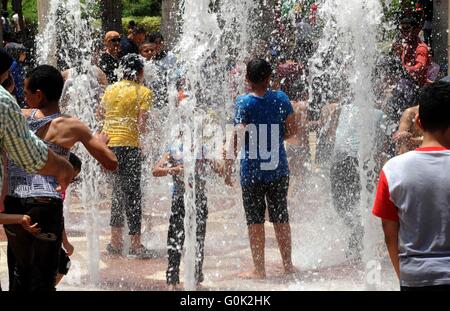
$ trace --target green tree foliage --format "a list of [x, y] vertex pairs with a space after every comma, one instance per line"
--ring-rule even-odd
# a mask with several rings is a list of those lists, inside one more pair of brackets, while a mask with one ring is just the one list
[[[134, 16], [161, 16], [161, 6], [162, 0], [123, 0], [123, 17]], [[37, 22], [37, 0], [22, 0], [23, 6], [23, 14], [25, 18], [28, 22]], [[11, 3], [8, 8], [11, 12]]]
[[162, 0], [122, 0], [123, 4], [123, 14], [125, 17], [132, 16], [161, 16], [161, 10]]
[[128, 23], [132, 20], [136, 22], [138, 26], [143, 27], [146, 31], [148, 33], [160, 31], [161, 23], [161, 17], [157, 16], [152, 17], [152, 16], [141, 17], [137, 16], [133, 16], [129, 17], [126, 17], [122, 19], [122, 24], [125, 31], [125, 34], [128, 27]]

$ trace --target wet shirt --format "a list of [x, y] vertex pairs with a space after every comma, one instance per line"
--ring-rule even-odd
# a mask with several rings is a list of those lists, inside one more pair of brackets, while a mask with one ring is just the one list
[[[336, 135], [333, 153], [333, 161], [338, 162], [344, 160], [348, 157], [358, 158], [361, 131], [355, 130], [362, 126], [359, 106], [353, 103], [341, 105], [338, 125], [336, 131]], [[383, 112], [380, 110], [371, 108], [370, 113], [374, 114], [375, 120], [375, 133], [377, 137], [381, 136], [383, 132], [387, 132], [387, 128], [385, 124], [383, 124], [384, 118]]]
[[112, 84], [118, 81], [118, 78], [116, 72], [119, 66], [119, 59], [114, 58], [111, 54], [107, 53], [103, 53], [100, 58], [99, 62], [99, 66], [102, 71], [106, 74], [108, 81], [109, 84]]
[[152, 105], [153, 94], [151, 90], [135, 82], [126, 80], [123, 80], [108, 87], [102, 99], [102, 104], [105, 109], [105, 120], [103, 130], [110, 138], [109, 147], [119, 147], [123, 146], [134, 147], [140, 147], [138, 123], [139, 114], [141, 110], [149, 110]]
[[26, 104], [24, 100], [24, 86], [25, 74], [24, 70], [22, 66], [19, 61], [14, 61], [12, 66], [10, 69], [12, 75], [15, 83], [14, 94], [20, 107], [22, 108], [26, 107]]
[[381, 173], [373, 211], [374, 215], [383, 219], [399, 222], [399, 246], [400, 278], [401, 286], [416, 287], [442, 285], [450, 285], [450, 176], [449, 172], [450, 164], [450, 150], [440, 147], [434, 148], [420, 148], [396, 157], [387, 162]]
[[427, 76], [428, 72], [431, 62], [429, 55], [429, 50], [427, 45], [423, 42], [419, 42], [417, 46], [408, 46], [404, 48], [402, 55], [402, 63], [404, 67], [414, 80], [420, 87], [424, 86], [427, 82]]
[[[62, 194], [56, 191], [58, 183], [55, 177], [51, 176], [45, 176], [37, 174], [28, 173], [16, 164], [15, 164], [14, 160], [8, 160], [8, 195], [15, 197], [22, 198], [43, 197], [62, 198]], [[27, 120], [28, 126], [33, 133], [37, 133], [42, 128], [47, 125], [62, 114], [58, 113], [39, 119], [34, 118], [38, 110], [33, 110]], [[69, 158], [70, 151], [67, 149], [51, 143], [44, 141], [47, 146], [57, 154], [67, 159]]]
[[276, 91], [268, 90], [264, 96], [260, 97], [250, 94], [243, 95], [237, 98], [235, 108], [234, 125], [242, 124], [246, 125], [245, 143], [243, 146], [240, 163], [241, 169], [240, 173], [242, 186], [248, 186], [257, 183], [268, 183], [283, 177], [289, 176], [289, 170], [286, 152], [284, 145], [284, 137], [286, 132], [285, 123], [288, 116], [294, 112], [293, 108], [286, 94], [280, 91]]
[[[13, 160], [16, 164], [24, 169], [28, 172], [36, 172], [44, 166], [47, 160], [48, 152], [48, 147], [33, 133], [29, 129], [25, 118], [13, 97], [0, 85], [0, 151], [6, 151], [9, 158]], [[0, 189], [2, 189], [3, 179], [4, 174], [3, 169], [3, 157], [0, 156]]]
[[[197, 195], [205, 195], [206, 179], [206, 164], [207, 152], [206, 147], [203, 146], [202, 150], [197, 154], [195, 168], [195, 181], [196, 191]], [[183, 164], [183, 145], [180, 140], [176, 140], [167, 150], [169, 154], [169, 162], [172, 168]], [[179, 175], [173, 175], [173, 183], [172, 191], [173, 195], [177, 196], [184, 195], [185, 190], [185, 186], [183, 177]], [[192, 187], [192, 181], [188, 185]]]

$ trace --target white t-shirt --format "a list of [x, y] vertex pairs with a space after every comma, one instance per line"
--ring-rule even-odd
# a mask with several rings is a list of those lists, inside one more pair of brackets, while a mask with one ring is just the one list
[[381, 173], [373, 211], [374, 215], [383, 219], [399, 222], [399, 244], [400, 278], [401, 286], [415, 287], [445, 285], [450, 285], [450, 150], [440, 147], [434, 148], [420, 148], [396, 157], [387, 162]]

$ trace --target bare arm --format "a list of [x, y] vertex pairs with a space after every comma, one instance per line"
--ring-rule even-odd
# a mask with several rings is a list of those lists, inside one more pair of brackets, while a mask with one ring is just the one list
[[69, 242], [65, 228], [63, 231], [62, 238], [63, 241], [62, 242], [63, 246], [66, 251], [68, 256], [72, 256], [74, 249], [73, 245]]
[[32, 225], [31, 223], [31, 219], [29, 215], [6, 214], [1, 213], [0, 214], [0, 224], [8, 225], [19, 224], [27, 231], [33, 234], [41, 232], [40, 231], [40, 230], [37, 223], [36, 223]]
[[230, 186], [234, 185], [231, 179], [232, 172], [232, 168], [238, 153], [242, 145], [242, 142], [244, 138], [246, 128], [246, 124], [239, 124], [235, 126], [231, 135], [227, 141], [226, 153], [225, 158], [225, 165], [224, 169], [225, 183]]
[[140, 110], [138, 118], [138, 127], [140, 135], [144, 135], [148, 133], [148, 127], [149, 111], [147, 110]]
[[412, 107], [405, 110], [402, 115], [399, 124], [399, 128], [397, 132], [393, 134], [393, 139], [396, 145], [397, 154], [402, 154], [409, 151], [414, 148], [414, 144], [412, 139], [413, 137], [413, 133], [414, 119], [415, 121], [417, 111], [416, 107]]
[[287, 118], [285, 122], [286, 131], [284, 139], [286, 140], [294, 136], [298, 133], [299, 129], [298, 122], [298, 115], [297, 117], [295, 113], [291, 113]]
[[398, 277], [400, 277], [400, 270], [398, 252], [398, 241], [399, 223], [395, 221], [387, 220], [383, 219], [382, 222], [383, 232], [384, 230], [385, 241], [389, 254], [392, 263], [395, 271]]
[[176, 175], [181, 173], [183, 169], [183, 166], [181, 165], [174, 167], [167, 167], [169, 163], [169, 159], [170, 155], [167, 151], [166, 153], [164, 153], [161, 159], [155, 166], [152, 171], [152, 175], [155, 177], [163, 177], [169, 175]]

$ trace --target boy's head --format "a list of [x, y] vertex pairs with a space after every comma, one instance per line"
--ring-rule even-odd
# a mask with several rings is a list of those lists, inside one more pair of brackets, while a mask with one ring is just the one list
[[140, 47], [139, 49], [140, 55], [146, 59], [146, 60], [150, 60], [154, 58], [156, 55], [154, 44], [155, 46], [155, 44], [147, 42], [144, 42]]
[[152, 32], [148, 37], [148, 43], [151, 44], [151, 45], [154, 50], [155, 56], [157, 56], [163, 51], [164, 47], [164, 39], [163, 35], [159, 32]]
[[134, 81], [138, 82], [143, 78], [144, 70], [144, 63], [142, 59], [139, 55], [135, 54], [128, 54], [122, 58], [120, 62], [120, 67], [123, 71], [123, 78], [126, 80]]
[[421, 126], [425, 132], [442, 132], [450, 129], [450, 83], [442, 81], [439, 81], [427, 86], [423, 88], [419, 96], [419, 118]]
[[417, 40], [419, 34], [422, 28], [422, 25], [418, 18], [412, 17], [406, 17], [408, 18], [403, 18], [400, 23], [400, 31], [403, 39], [404, 39], [409, 42]]
[[10, 67], [12, 66], [13, 62], [13, 58], [7, 53], [5, 49], [1, 48], [0, 49], [0, 84], [1, 84], [9, 78], [10, 72]]
[[139, 47], [145, 40], [146, 34], [146, 30], [142, 27], [134, 27], [129, 35], [129, 38]]
[[31, 108], [40, 108], [49, 103], [58, 103], [60, 99], [64, 85], [64, 80], [62, 74], [55, 68], [49, 65], [42, 65], [31, 70], [27, 75], [24, 85], [25, 100]]
[[246, 77], [249, 82], [253, 85], [259, 85], [264, 86], [264, 85], [268, 86], [272, 73], [272, 68], [270, 64], [266, 61], [262, 59], [252, 59], [247, 65], [247, 73]]

